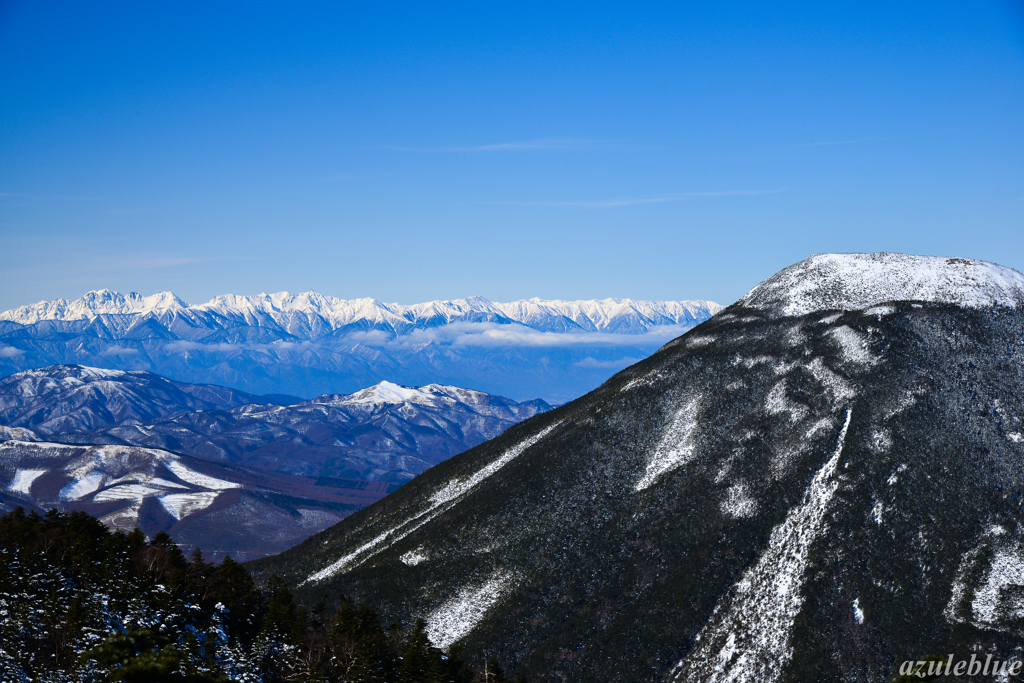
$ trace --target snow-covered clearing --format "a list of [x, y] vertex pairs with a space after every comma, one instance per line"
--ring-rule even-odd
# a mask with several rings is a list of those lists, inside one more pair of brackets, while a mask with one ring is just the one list
[[635, 491], [642, 491], [654, 483], [663, 473], [681, 466], [693, 458], [695, 449], [694, 437], [697, 426], [697, 416], [700, 406], [700, 395], [688, 400], [678, 409], [665, 430], [648, 463], [644, 474], [635, 486]]
[[428, 637], [437, 648], [446, 649], [469, 633], [483, 618], [487, 612], [498, 602], [506, 588], [514, 584], [513, 575], [508, 572], [498, 572], [482, 585], [465, 587], [459, 590], [457, 596], [444, 603], [426, 617]]

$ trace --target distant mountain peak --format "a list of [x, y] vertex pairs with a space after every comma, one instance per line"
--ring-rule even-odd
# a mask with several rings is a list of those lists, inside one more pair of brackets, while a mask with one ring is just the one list
[[393, 404], [411, 402], [424, 402], [432, 398], [431, 394], [419, 389], [400, 385], [384, 380], [375, 385], [345, 397], [345, 403], [352, 403]]
[[746, 306], [787, 316], [798, 316], [821, 310], [861, 310], [893, 301], [917, 301], [952, 304], [972, 308], [997, 306], [1014, 307], [1024, 303], [1024, 275], [1013, 269], [983, 261], [956, 257], [918, 256], [886, 252], [872, 253], [816, 254], [779, 272], [756, 286], [739, 301]]
[[45, 320], [63, 320], [67, 321], [89, 319], [102, 315], [124, 315], [154, 313], [164, 313], [168, 311], [188, 308], [188, 304], [169, 291], [161, 292], [146, 297], [133, 291], [126, 295], [109, 289], [91, 290], [77, 300], [57, 299], [24, 306], [0, 313], [0, 320], [8, 320], [25, 324], [32, 324]]

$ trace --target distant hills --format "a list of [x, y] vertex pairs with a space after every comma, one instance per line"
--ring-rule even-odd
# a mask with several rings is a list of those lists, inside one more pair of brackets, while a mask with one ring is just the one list
[[251, 564], [259, 576], [283, 575], [309, 605], [340, 593], [364, 601], [398, 624], [423, 616], [432, 643], [463, 646], [467, 655], [495, 654], [500, 663], [545, 681], [799, 682], [893, 680], [901, 663], [936, 653], [1001, 660], [1018, 658], [1024, 638], [1024, 274], [981, 261], [886, 254], [827, 254], [811, 257], [770, 277], [733, 305], [583, 397], [516, 425], [495, 439], [434, 467], [386, 498], [280, 555]]
[[282, 550], [385, 495], [428, 467], [491, 438], [521, 420], [551, 408], [544, 401], [518, 402], [452, 386], [430, 385], [417, 389], [384, 382], [351, 395], [332, 395], [284, 406], [284, 397], [261, 397], [213, 385], [190, 385], [147, 373], [61, 365], [18, 373], [0, 380], [0, 510], [20, 504], [39, 511], [51, 507], [86, 510], [112, 525], [129, 529], [138, 522], [146, 532], [169, 531], [184, 544], [198, 544], [215, 556], [229, 552], [243, 560]]
[[148, 372], [130, 372], [75, 366], [55, 366], [18, 373], [0, 380], [0, 439], [47, 440], [86, 445], [130, 445], [168, 450], [210, 460], [235, 463], [290, 474], [333, 477], [399, 483], [409, 480], [424, 469], [495, 436], [520, 420], [551, 409], [543, 400], [520, 402], [456, 387], [431, 384], [417, 389], [384, 382], [350, 395], [328, 395], [283, 406], [263, 398], [212, 385], [194, 385], [171, 381]]
[[350, 393], [383, 380], [414, 386], [435, 383], [462, 386], [519, 399], [541, 398], [561, 403], [597, 386], [613, 372], [650, 354], [665, 342], [713, 315], [722, 307], [709, 301], [652, 302], [617, 299], [586, 301], [525, 300], [496, 304], [480, 297], [403, 306], [370, 299], [343, 300], [310, 292], [217, 297], [204, 304], [190, 306], [169, 292], [148, 296], [99, 290], [77, 299], [42, 302], [0, 313], [0, 375], [56, 364], [77, 364], [113, 369], [150, 371], [178, 381], [227, 385], [256, 395], [281, 394], [310, 397], [326, 393]]
[[262, 557], [287, 548], [397, 489], [386, 483], [291, 476], [232, 465], [219, 464], [166, 451], [125, 446], [78, 446], [42, 441], [9, 440], [0, 443], [0, 511], [8, 511], [19, 505], [31, 510], [82, 510], [99, 518], [109, 526], [129, 531], [137, 524], [151, 537], [159, 531], [169, 532], [184, 548], [201, 547], [209, 558], [219, 559], [228, 554], [241, 561]]

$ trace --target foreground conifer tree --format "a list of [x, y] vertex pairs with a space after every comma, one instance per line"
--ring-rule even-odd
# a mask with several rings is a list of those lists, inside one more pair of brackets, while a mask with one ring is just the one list
[[466, 683], [493, 678], [494, 664], [482, 665], [477, 673], [454, 652], [446, 655], [430, 644], [422, 619], [408, 630], [398, 625], [385, 629], [376, 611], [342, 597], [334, 615], [324, 599], [308, 613], [298, 606], [283, 581], [272, 575], [263, 588], [257, 587], [246, 568], [228, 557], [218, 565], [206, 562], [198, 549], [188, 559], [165, 532], [150, 540], [137, 528], [129, 534], [110, 531], [104, 524], [82, 512], [30, 514], [20, 508], [0, 517], [0, 680], [21, 683], [40, 681], [54, 683], [123, 681], [127, 683], [272, 683], [290, 681], [337, 683]]

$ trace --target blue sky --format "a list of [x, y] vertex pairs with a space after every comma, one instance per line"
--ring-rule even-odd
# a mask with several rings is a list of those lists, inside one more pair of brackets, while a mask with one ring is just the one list
[[0, 8], [0, 310], [104, 287], [147, 294], [170, 289], [194, 304], [217, 294], [312, 290], [347, 298], [366, 296], [404, 303], [479, 295], [500, 301], [529, 297], [734, 300], [771, 273], [814, 252], [885, 250], [982, 258], [1024, 270], [1024, 8], [1021, 2], [782, 3], [552, 4], [208, 3], [66, 3], [6, 1]]

